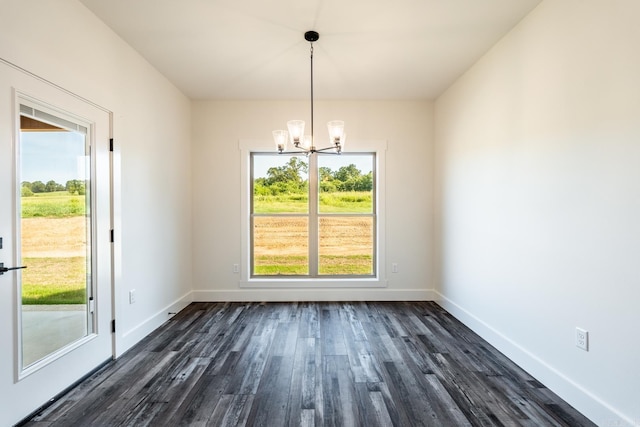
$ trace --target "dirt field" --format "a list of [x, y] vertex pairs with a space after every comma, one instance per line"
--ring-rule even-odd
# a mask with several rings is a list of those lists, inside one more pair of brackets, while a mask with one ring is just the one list
[[[320, 254], [345, 255], [371, 255], [373, 244], [372, 219], [360, 217], [350, 218], [338, 217], [336, 218], [322, 218], [320, 224]], [[256, 255], [299, 255], [307, 253], [307, 222], [306, 218], [289, 217], [285, 218], [257, 217], [255, 221], [255, 235]]]
[[57, 258], [62, 257], [77, 257], [86, 255], [86, 218], [82, 216], [65, 218], [26, 218], [22, 219], [22, 257], [53, 257]]
[[[67, 218], [22, 218], [22, 252], [24, 257], [76, 257], [85, 255], [86, 233], [86, 217], [71, 217]], [[307, 253], [307, 221], [303, 218], [290, 217], [286, 218], [258, 217], [255, 222], [256, 255], [298, 255]], [[359, 217], [353, 218], [338, 217], [321, 219], [320, 229], [321, 237], [321, 254], [342, 255], [354, 255], [371, 254], [373, 242], [372, 219]]]

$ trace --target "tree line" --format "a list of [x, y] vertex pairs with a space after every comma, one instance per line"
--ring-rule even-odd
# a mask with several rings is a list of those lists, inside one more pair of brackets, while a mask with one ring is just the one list
[[[282, 166], [268, 168], [266, 177], [256, 178], [254, 182], [254, 195], [273, 195], [297, 193], [304, 193], [308, 191], [308, 180], [302, 177], [308, 173], [308, 164], [296, 157], [291, 157], [288, 163]], [[336, 172], [327, 167], [319, 167], [319, 184], [321, 192], [373, 191], [373, 176], [372, 172], [364, 174], [353, 164], [349, 165], [340, 167]]]
[[36, 193], [46, 193], [62, 191], [66, 191], [74, 195], [85, 195], [86, 191], [86, 182], [79, 180], [68, 180], [64, 186], [52, 180], [45, 183], [38, 181], [31, 182], [27, 181], [23, 181], [21, 184], [21, 197], [29, 197]]

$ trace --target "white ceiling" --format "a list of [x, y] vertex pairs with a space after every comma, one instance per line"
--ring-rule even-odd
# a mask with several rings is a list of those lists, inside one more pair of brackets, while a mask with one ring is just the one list
[[316, 98], [339, 99], [435, 99], [542, 0], [210, 0], [80, 0], [191, 99], [300, 99], [309, 97], [309, 43], [304, 40], [306, 30], [317, 30], [321, 37], [314, 45], [314, 86]]

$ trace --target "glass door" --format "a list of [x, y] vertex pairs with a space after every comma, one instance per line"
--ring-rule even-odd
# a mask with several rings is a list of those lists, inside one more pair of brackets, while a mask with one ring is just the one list
[[0, 60], [0, 106], [0, 265], [0, 344], [0, 425], [14, 425], [96, 368], [113, 357], [112, 245], [111, 240], [111, 157], [109, 148], [111, 113], [101, 107]]
[[89, 124], [63, 117], [59, 112], [51, 114], [40, 107], [23, 101], [20, 106], [19, 160], [20, 190], [20, 245], [22, 264], [28, 267], [22, 271], [21, 296], [21, 365], [24, 370], [79, 342], [94, 332], [92, 266], [91, 174]]

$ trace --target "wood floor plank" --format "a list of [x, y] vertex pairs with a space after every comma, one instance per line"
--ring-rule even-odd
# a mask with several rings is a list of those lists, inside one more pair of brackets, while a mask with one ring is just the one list
[[294, 321], [294, 322], [289, 321], [287, 322], [281, 322], [277, 324], [271, 347], [270, 355], [290, 356], [295, 354], [298, 337], [298, 323]]
[[438, 417], [432, 406], [430, 401], [425, 400], [420, 386], [417, 379], [410, 373], [406, 365], [402, 362], [384, 362], [384, 367], [383, 374], [392, 394], [398, 405], [399, 408], [411, 425], [420, 426], [432, 426], [447, 425], [439, 423]]
[[320, 338], [319, 306], [317, 303], [309, 302], [300, 304], [299, 337], [300, 338]]
[[247, 420], [251, 409], [253, 405], [254, 395], [223, 395], [206, 425], [208, 427], [234, 427], [247, 425]]
[[321, 310], [320, 328], [322, 351], [323, 355], [346, 355], [346, 346], [339, 311], [335, 304], [329, 304]]
[[370, 399], [372, 406], [374, 410], [374, 420], [370, 421], [367, 420], [366, 425], [376, 425], [382, 427], [393, 425], [392, 419], [388, 409], [385, 403], [384, 397], [382, 393], [378, 391], [368, 391], [368, 398]]
[[293, 356], [271, 356], [266, 367], [259, 387], [256, 391], [253, 404], [247, 420], [247, 424], [253, 426], [271, 426], [275, 423], [279, 425], [287, 425], [287, 406], [289, 399], [289, 390], [293, 366]]
[[517, 426], [590, 427], [594, 424], [433, 302], [358, 302], [242, 303], [220, 302], [191, 304], [121, 357], [103, 368], [22, 425], [34, 427], [101, 426], [364, 426]]
[[165, 402], [167, 403], [159, 413], [152, 420], [156, 425], [164, 422], [169, 419], [172, 419], [176, 413], [186, 404], [185, 399], [188, 395], [190, 390], [192, 390], [204, 373], [210, 362], [210, 358], [191, 358], [171, 376], [171, 380], [164, 383], [156, 395], [155, 399], [160, 402]]
[[292, 419], [289, 425], [293, 426], [306, 427], [315, 427], [315, 410], [310, 409], [306, 409], [301, 412], [299, 420]]
[[483, 382], [478, 379], [478, 374], [473, 371], [467, 371], [454, 359], [447, 354], [436, 354], [435, 360], [439, 368], [435, 372], [442, 384], [454, 401], [472, 424], [480, 426], [499, 425], [503, 425], [495, 414], [492, 402], [494, 399], [490, 390], [486, 388]]
[[[289, 426], [295, 426], [301, 423], [313, 423], [315, 419], [315, 405], [316, 383], [319, 378], [318, 373], [318, 365], [316, 361], [316, 340], [313, 338], [300, 338], [298, 341], [293, 363], [293, 367], [287, 405], [287, 414], [286, 418]], [[312, 422], [307, 418], [311, 416]]]
[[[168, 425], [185, 426], [205, 426], [224, 397], [223, 392], [227, 382], [227, 378], [222, 375], [203, 375], [185, 397], [184, 402], [167, 422]], [[218, 402], [217, 406], [210, 404], [210, 402]], [[232, 397], [234, 395], [226, 395]]]
[[324, 398], [323, 421], [323, 425], [328, 426], [352, 426], [363, 425], [360, 418], [360, 408], [356, 403], [357, 401], [355, 389], [355, 384], [351, 377], [349, 362], [347, 356], [340, 356], [330, 355], [323, 358], [323, 368], [322, 377]]
[[380, 368], [374, 355], [365, 341], [359, 341], [351, 340], [347, 337], [346, 341], [347, 343], [346, 348], [352, 374], [355, 382], [381, 382]]
[[235, 372], [240, 355], [236, 352], [230, 352], [228, 356], [224, 358], [224, 362], [220, 363], [222, 369], [215, 369], [216, 363], [214, 359], [209, 366], [206, 374], [202, 376], [194, 386], [185, 399], [185, 403], [181, 407], [174, 415], [172, 420], [168, 420], [170, 425], [208, 425], [214, 411], [220, 405], [220, 401], [224, 396], [224, 392], [232, 376], [230, 373]]

